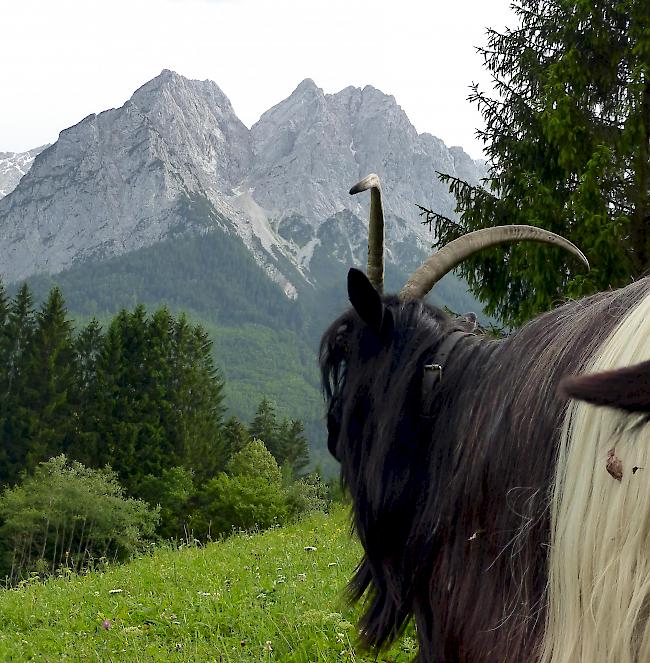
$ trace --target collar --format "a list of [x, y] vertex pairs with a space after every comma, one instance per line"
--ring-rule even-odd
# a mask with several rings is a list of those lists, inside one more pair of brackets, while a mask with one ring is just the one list
[[457, 344], [462, 338], [470, 336], [475, 337], [474, 333], [459, 331], [455, 331], [450, 334], [443, 340], [431, 361], [425, 364], [422, 382], [422, 392], [423, 394], [433, 389], [437, 383], [442, 380], [443, 373], [443, 369], [446, 364], [447, 360]]

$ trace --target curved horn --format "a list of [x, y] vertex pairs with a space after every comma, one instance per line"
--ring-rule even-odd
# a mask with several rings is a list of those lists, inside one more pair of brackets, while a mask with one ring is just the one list
[[349, 193], [353, 195], [369, 189], [371, 190], [368, 237], [368, 252], [367, 275], [371, 283], [379, 293], [383, 295], [384, 265], [384, 217], [381, 193], [380, 181], [377, 175], [373, 173], [367, 176], [351, 188]]
[[424, 297], [441, 278], [467, 258], [480, 250], [504, 243], [520, 241], [532, 241], [546, 243], [561, 247], [578, 257], [589, 270], [589, 264], [587, 259], [584, 255], [573, 243], [557, 234], [534, 226], [522, 225], [509, 225], [482, 229], [469, 233], [451, 242], [435, 253], [411, 276], [400, 292], [400, 299], [414, 299]]

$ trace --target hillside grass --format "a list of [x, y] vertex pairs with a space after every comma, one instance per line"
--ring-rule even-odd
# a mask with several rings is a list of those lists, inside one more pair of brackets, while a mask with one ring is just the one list
[[15, 589], [0, 591], [0, 661], [164, 661], [245, 662], [273, 661], [309, 663], [324, 661], [411, 661], [416, 651], [412, 632], [391, 650], [378, 656], [361, 652], [356, 648], [356, 612], [345, 604], [342, 591], [360, 557], [360, 546], [350, 537], [347, 512], [340, 507], [331, 514], [315, 514], [294, 525], [255, 534], [238, 534], [224, 541], [201, 547], [188, 546], [177, 549], [153, 549], [151, 554], [126, 564], [79, 576], [59, 577], [43, 582], [27, 582]]

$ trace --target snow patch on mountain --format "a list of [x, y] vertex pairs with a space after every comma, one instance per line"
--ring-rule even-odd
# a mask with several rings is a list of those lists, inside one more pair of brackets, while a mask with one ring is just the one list
[[0, 152], [0, 198], [5, 197], [14, 190], [20, 180], [30, 169], [36, 156], [48, 147], [48, 144], [33, 149], [26, 152], [17, 153], [13, 152]]

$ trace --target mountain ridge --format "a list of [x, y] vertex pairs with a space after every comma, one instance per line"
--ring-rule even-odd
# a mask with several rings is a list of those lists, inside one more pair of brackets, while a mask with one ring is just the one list
[[[369, 85], [362, 88], [347, 87], [335, 94], [325, 94], [312, 79], [304, 79], [288, 97], [265, 112], [249, 130], [237, 117], [229, 100], [215, 82], [191, 80], [165, 69], [161, 74], [138, 88], [121, 107], [93, 114], [61, 132], [57, 141], [39, 155], [11, 193], [0, 200], [0, 271], [7, 282], [42, 273], [56, 273], [88, 260], [100, 260], [150, 246], [180, 232], [205, 233], [216, 229], [237, 235], [269, 276], [289, 298], [295, 298], [305, 283], [313, 283], [309, 262], [320, 241], [317, 228], [328, 218], [346, 209], [365, 222], [367, 201], [347, 196], [349, 185], [372, 170], [383, 178], [387, 214], [400, 242], [411, 241], [419, 259], [431, 240], [419, 226], [415, 201], [452, 214], [454, 201], [433, 175], [438, 168], [476, 182], [484, 173], [481, 165], [457, 148], [449, 148], [431, 134], [418, 134], [394, 98]], [[200, 222], [189, 223], [181, 208], [186, 199], [203, 200], [206, 213]], [[287, 229], [287, 219], [295, 219], [304, 240], [301, 245]]]

